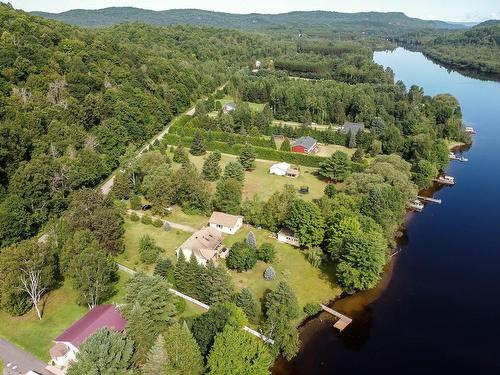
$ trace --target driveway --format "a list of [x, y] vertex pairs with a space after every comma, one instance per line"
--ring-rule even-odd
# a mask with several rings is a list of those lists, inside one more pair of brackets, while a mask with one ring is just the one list
[[44, 375], [49, 375], [50, 373], [45, 370], [45, 364], [37, 358], [11, 343], [5, 340], [0, 338], [0, 357], [5, 365], [4, 375], [23, 375], [32, 370]]

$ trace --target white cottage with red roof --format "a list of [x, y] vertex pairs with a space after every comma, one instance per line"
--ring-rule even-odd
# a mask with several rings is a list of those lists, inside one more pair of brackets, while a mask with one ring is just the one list
[[70, 362], [76, 360], [76, 356], [79, 352], [80, 345], [89, 337], [100, 329], [105, 328], [122, 332], [126, 325], [127, 321], [123, 318], [121, 314], [117, 309], [115, 305], [99, 305], [90, 310], [80, 319], [62, 333], [54, 340], [55, 344], [50, 350], [50, 354], [54, 365], [64, 373]]

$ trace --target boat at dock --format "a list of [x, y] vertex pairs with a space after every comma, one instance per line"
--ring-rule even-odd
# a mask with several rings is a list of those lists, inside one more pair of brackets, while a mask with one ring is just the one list
[[462, 162], [467, 162], [468, 160], [468, 159], [462, 156], [457, 156], [455, 153], [451, 152], [449, 154], [449, 158], [450, 160], [454, 160]]
[[451, 186], [455, 185], [455, 182], [454, 177], [446, 175], [442, 175], [432, 181], [434, 181], [440, 184], [445, 185]]
[[476, 132], [474, 128], [469, 126], [465, 127], [465, 132], [471, 134], [476, 134]]
[[408, 204], [408, 207], [412, 210], [417, 212], [421, 212], [424, 208], [424, 204], [418, 199], [416, 199], [412, 201]]

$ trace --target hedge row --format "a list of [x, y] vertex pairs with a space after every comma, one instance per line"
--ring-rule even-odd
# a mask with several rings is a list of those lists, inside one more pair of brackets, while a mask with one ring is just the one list
[[[261, 159], [275, 161], [281, 161], [293, 164], [317, 168], [324, 158], [319, 156], [288, 152], [281, 151], [269, 148], [254, 146], [256, 158]], [[222, 153], [237, 155], [239, 155], [244, 145], [242, 144], [237, 144], [231, 145], [227, 143], [218, 141], [210, 141], [205, 144], [207, 150], [212, 151], [218, 150]], [[188, 148], [192, 145], [193, 137], [182, 137], [178, 135], [169, 133], [164, 136], [163, 141], [169, 145], [182, 145]]]
[[275, 143], [270, 139], [245, 135], [228, 133], [220, 131], [215, 131], [202, 129], [189, 126], [184, 126], [180, 124], [175, 124], [170, 127], [169, 133], [178, 135], [182, 137], [193, 137], [199, 131], [204, 135], [204, 139], [208, 142], [213, 141], [226, 142], [232, 144], [242, 144], [249, 143], [254, 146], [271, 148], [275, 148]]

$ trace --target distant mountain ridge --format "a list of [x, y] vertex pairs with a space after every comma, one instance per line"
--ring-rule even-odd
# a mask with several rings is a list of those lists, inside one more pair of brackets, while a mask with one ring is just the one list
[[76, 9], [60, 13], [30, 12], [33, 14], [61, 21], [75, 25], [91, 27], [106, 26], [126, 22], [141, 22], [159, 25], [189, 24], [199, 26], [207, 26], [248, 30], [294, 28], [313, 29], [317, 28], [341, 31], [378, 31], [386, 29], [404, 30], [421, 29], [460, 29], [465, 27], [464, 25], [448, 23], [443, 21], [431, 21], [408, 17], [404, 13], [398, 12], [382, 13], [378, 12], [344, 13], [324, 11], [297, 11], [279, 14], [235, 14], [194, 9], [177, 9], [157, 11], [128, 7], [112, 7], [95, 10]]

